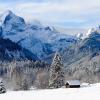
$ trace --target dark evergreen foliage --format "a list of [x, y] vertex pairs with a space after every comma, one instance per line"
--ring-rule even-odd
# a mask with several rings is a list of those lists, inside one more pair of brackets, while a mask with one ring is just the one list
[[64, 71], [61, 57], [59, 53], [56, 53], [52, 63], [51, 66], [50, 71], [50, 75], [49, 84], [50, 88], [59, 88], [63, 86], [64, 84]]

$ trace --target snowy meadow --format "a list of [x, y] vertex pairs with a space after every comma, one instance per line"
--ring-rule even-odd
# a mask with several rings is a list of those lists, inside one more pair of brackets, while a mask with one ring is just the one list
[[8, 91], [8, 92], [4, 94], [0, 94], [0, 99], [5, 100], [9, 100], [7, 99], [14, 100], [57, 100], [55, 99], [60, 100], [100, 100], [99, 98], [100, 96], [100, 83], [96, 83], [98, 84], [86, 85], [82, 85], [81, 88], [64, 88], [54, 89], [50, 90], [52, 89], [41, 90], [37, 90], [23, 91]]

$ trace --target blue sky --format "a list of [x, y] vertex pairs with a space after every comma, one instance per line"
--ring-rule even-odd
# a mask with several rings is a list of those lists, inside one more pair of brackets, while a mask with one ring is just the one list
[[25, 18], [26, 20], [27, 21], [38, 20], [42, 22], [44, 24], [55, 26], [61, 27], [72, 28], [89, 28], [97, 26], [100, 24], [100, 0], [0, 0], [0, 13], [2, 13], [7, 10], [11, 10], [16, 14]]

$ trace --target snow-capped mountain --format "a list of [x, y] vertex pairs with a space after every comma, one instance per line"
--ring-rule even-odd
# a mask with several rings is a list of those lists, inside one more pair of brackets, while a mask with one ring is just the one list
[[96, 32], [100, 33], [100, 27], [95, 27], [97, 28], [91, 28], [87, 31], [89, 32], [84, 33], [80, 33], [76, 34], [76, 37], [83, 40], [86, 38], [89, 38], [90, 35]]
[[95, 79], [99, 79], [100, 69], [100, 30], [99, 28], [95, 28], [95, 29], [88, 32], [87, 36], [83, 39], [79, 41], [78, 41], [73, 45], [69, 48], [65, 48], [67, 49], [61, 51], [62, 57], [63, 57], [63, 61], [65, 65], [67, 73], [66, 77], [73, 79], [73, 77], [76, 79], [78, 79], [91, 82], [96, 81], [94, 82], [99, 81]]
[[70, 45], [71, 44], [76, 41], [76, 40], [75, 36], [62, 34], [57, 31], [54, 27], [44, 26], [38, 21], [34, 21], [31, 23], [26, 23], [24, 19], [20, 17], [15, 15], [13, 12], [9, 11], [6, 12], [0, 16], [0, 32], [1, 36], [5, 39], [9, 39], [14, 42], [17, 43], [24, 48], [28, 50], [34, 54], [40, 59], [44, 58], [56, 51], [66, 47]]
[[[63, 52], [64, 59], [66, 59], [65, 62], [69, 61], [68, 60], [72, 62], [72, 59], [74, 59], [74, 61], [73, 62], [79, 60], [79, 59], [83, 59], [83, 57], [87, 56], [91, 57], [89, 56], [93, 57], [96, 56], [100, 54], [100, 28], [96, 28], [92, 29], [88, 29], [90, 30], [83, 36], [83, 34], [81, 40], [76, 42], [71, 48], [66, 48]], [[82, 34], [78, 35], [81, 36], [81, 35]], [[68, 56], [69, 59], [67, 59]]]
[[17, 31], [21, 32], [25, 30], [25, 22], [23, 18], [17, 16], [10, 11], [8, 11], [3, 14], [1, 16], [0, 20], [1, 26], [3, 30], [3, 35], [2, 33], [3, 36], [12, 35], [16, 34]]

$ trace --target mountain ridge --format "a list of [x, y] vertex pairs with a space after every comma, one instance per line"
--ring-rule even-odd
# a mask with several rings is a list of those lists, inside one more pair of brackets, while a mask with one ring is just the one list
[[34, 23], [28, 24], [26, 23], [24, 19], [20, 17], [15, 15], [12, 11], [7, 11], [5, 15], [8, 15], [3, 17], [5, 17], [1, 27], [1, 32], [0, 32], [3, 38], [5, 39], [9, 39], [14, 42], [19, 44], [21, 46], [29, 51], [34, 54], [37, 55], [38, 58], [42, 60], [43, 59], [55, 52], [70, 45], [78, 39], [74, 36], [63, 34], [59, 33], [54, 27], [47, 26], [43, 26], [38, 22], [39, 24]]

